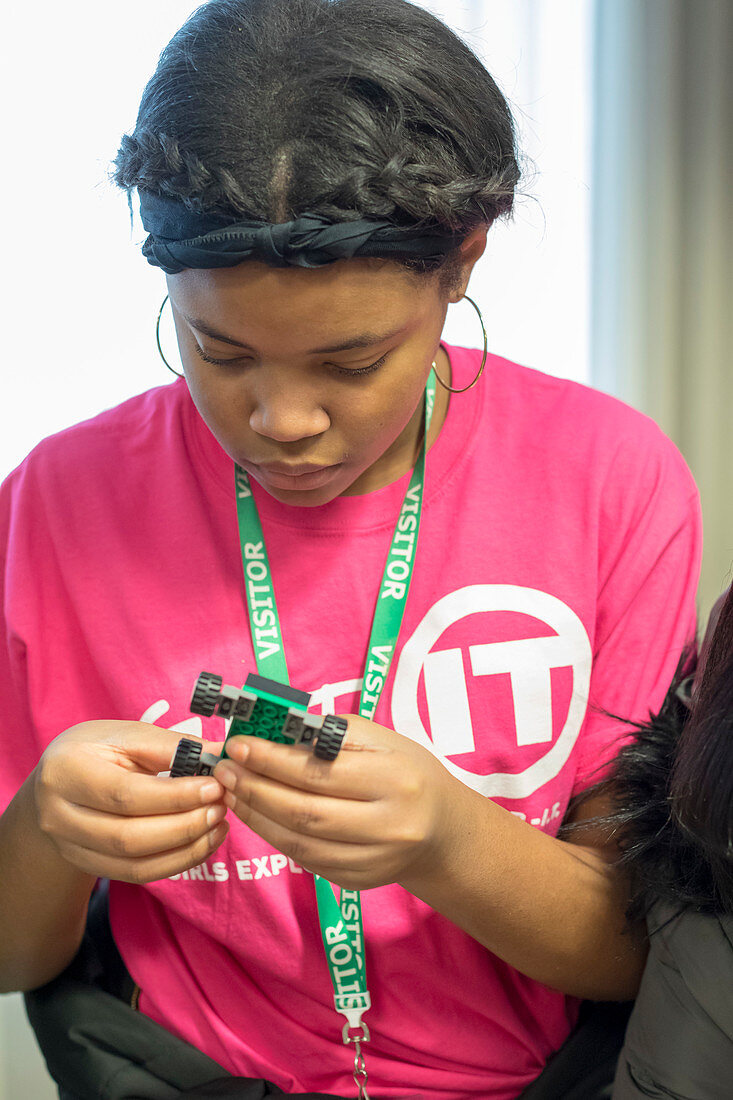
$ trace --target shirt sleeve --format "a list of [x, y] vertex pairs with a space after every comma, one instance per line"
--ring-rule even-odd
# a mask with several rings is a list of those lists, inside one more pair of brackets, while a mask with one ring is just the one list
[[579, 741], [574, 795], [602, 779], [611, 760], [631, 733], [629, 722], [645, 720], [660, 706], [686, 647], [694, 649], [696, 638], [696, 593], [700, 566], [702, 536], [699, 497], [692, 476], [675, 446], [649, 421], [642, 419], [639, 433], [620, 442], [602, 489], [598, 560], [598, 595], [588, 713]]

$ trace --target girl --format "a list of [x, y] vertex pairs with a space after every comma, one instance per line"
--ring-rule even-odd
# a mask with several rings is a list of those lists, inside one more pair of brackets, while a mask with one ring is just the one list
[[[359, 1093], [379, 1097], [516, 1097], [569, 1035], [581, 999], [633, 996], [645, 956], [641, 936], [623, 932], [624, 890], [603, 835], [567, 842], [555, 838], [571, 797], [589, 785], [618, 734], [603, 712], [642, 715], [659, 704], [683, 646], [692, 635], [700, 537], [697, 492], [679, 455], [653, 424], [614, 400], [490, 355], [441, 343], [447, 308], [464, 297], [493, 220], [509, 214], [518, 173], [511, 114], [480, 61], [436, 18], [404, 0], [213, 0], [195, 13], [166, 48], [117, 159], [117, 182], [140, 198], [147, 260], [165, 271], [185, 376], [44, 442], [5, 483], [2, 499], [4, 569], [2, 882], [2, 985], [29, 990], [57, 976], [76, 953], [97, 879], [110, 879], [110, 929], [134, 988], [135, 1024], [162, 1025], [178, 1053], [155, 1091], [120, 1095], [169, 1095], [228, 1074], [289, 1092]], [[221, 742], [222, 724], [189, 717], [190, 686], [203, 668], [239, 685], [251, 671], [310, 692], [312, 710], [347, 715], [348, 733], [337, 760], [243, 736], [209, 777], [164, 778], [181, 731]], [[101, 1015], [94, 1009], [74, 1025], [55, 1072], [67, 1074]], [[65, 1081], [74, 1094], [99, 1094], [101, 1069]], [[106, 1062], [104, 1096], [121, 1073]]]

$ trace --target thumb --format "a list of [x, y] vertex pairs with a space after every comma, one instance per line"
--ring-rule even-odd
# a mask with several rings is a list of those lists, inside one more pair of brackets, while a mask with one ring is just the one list
[[[177, 748], [182, 738], [202, 744], [202, 752], [209, 752], [219, 757], [223, 743], [204, 741], [199, 737], [147, 723], [137, 722], [110, 722], [103, 724], [107, 727], [101, 740], [124, 755], [129, 763], [152, 774], [168, 771]], [[98, 730], [100, 723], [94, 723]]]

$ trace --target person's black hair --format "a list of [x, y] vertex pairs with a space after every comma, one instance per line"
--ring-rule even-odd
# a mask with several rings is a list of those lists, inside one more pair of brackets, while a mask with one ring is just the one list
[[703, 665], [699, 684], [694, 693], [689, 717], [682, 730], [672, 772], [670, 787], [670, 803], [674, 819], [710, 867], [714, 893], [728, 913], [733, 914], [733, 586], [721, 608]]
[[[130, 193], [135, 187], [180, 199], [192, 210], [282, 223], [309, 212], [340, 221], [387, 217], [399, 225], [438, 228], [463, 234], [510, 213], [519, 176], [513, 121], [503, 94], [474, 53], [435, 16], [406, 0], [212, 0], [196, 10], [168, 44], [143, 95], [134, 132], [123, 137], [113, 179]], [[441, 266], [441, 261], [400, 261], [418, 272]]]
[[618, 864], [628, 878], [630, 890], [627, 917], [632, 923], [644, 917], [658, 900], [702, 912], [733, 915], [733, 591], [731, 587], [705, 644], [690, 695], [692, 652], [686, 650], [659, 711], [646, 722], [633, 725], [635, 736], [620, 749], [609, 776], [576, 799], [576, 806], [599, 794], [610, 796], [611, 809], [609, 815], [562, 826], [561, 837], [599, 829], [618, 844], [621, 853]]

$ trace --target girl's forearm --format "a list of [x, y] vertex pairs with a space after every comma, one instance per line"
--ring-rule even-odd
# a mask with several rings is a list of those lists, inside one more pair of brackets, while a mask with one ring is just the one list
[[82, 939], [89, 899], [96, 879], [75, 868], [62, 857], [53, 843], [43, 832], [38, 823], [33, 792], [34, 775], [30, 775], [0, 819], [0, 880], [2, 887], [0, 906], [0, 992], [25, 991], [39, 986], [57, 975], [74, 956]]
[[623, 1000], [635, 996], [646, 956], [644, 935], [627, 930], [624, 917], [626, 894], [622, 878], [600, 851], [551, 838], [457, 781], [455, 813], [437, 854], [402, 880], [400, 884], [455, 923], [499, 957], [529, 977], [568, 994], [591, 999]]

